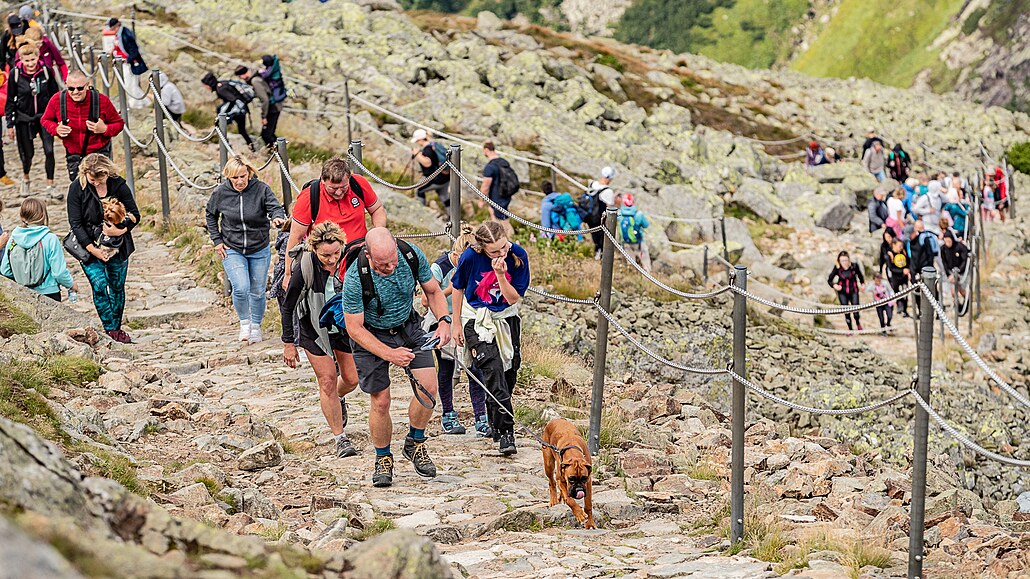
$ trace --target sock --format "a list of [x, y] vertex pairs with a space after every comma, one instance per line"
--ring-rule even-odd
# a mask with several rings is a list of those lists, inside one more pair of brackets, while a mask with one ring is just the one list
[[337, 435], [335, 435], [335, 440], [338, 441], [344, 438], [345, 438], [345, 433], [341, 433]]
[[388, 446], [382, 448], [376, 447], [375, 450], [376, 456], [382, 456], [391, 454], [390, 445], [386, 445]]
[[409, 436], [416, 440], [425, 440], [425, 429], [417, 429], [413, 427], [409, 427]]

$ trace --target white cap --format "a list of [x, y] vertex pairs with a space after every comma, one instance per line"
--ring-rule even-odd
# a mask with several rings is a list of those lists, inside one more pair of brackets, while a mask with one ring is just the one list
[[615, 169], [610, 166], [604, 166], [601, 171], [601, 177], [607, 179], [611, 179], [615, 177], [616, 173]]
[[410, 141], [413, 143], [429, 138], [429, 133], [425, 130], [420, 128], [414, 132]]

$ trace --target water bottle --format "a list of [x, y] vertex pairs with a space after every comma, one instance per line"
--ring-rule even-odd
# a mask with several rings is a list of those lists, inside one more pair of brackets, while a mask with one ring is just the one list
[[78, 301], [78, 296], [77, 292], [73, 290], [69, 290], [68, 295], [68, 300], [70, 303], [74, 303]]

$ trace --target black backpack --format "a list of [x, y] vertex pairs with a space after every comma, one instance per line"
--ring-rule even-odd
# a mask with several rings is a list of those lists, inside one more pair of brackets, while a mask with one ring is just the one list
[[[95, 87], [90, 87], [87, 91], [87, 97], [90, 103], [90, 108], [87, 119], [91, 122], [97, 122], [100, 118], [100, 102], [99, 93]], [[69, 124], [67, 104], [67, 90], [63, 90], [59, 93], [60, 119], [65, 125]]]
[[[362, 250], [357, 256], [357, 262], [358, 272], [361, 283], [363, 304], [366, 310], [373, 301], [377, 301], [376, 312], [380, 317], [386, 312], [375, 288], [371, 268], [367, 254]], [[402, 239], [394, 239], [417, 285], [418, 281], [419, 262], [418, 257], [411, 245]]]
[[499, 158], [495, 159], [498, 169], [498, 174], [497, 178], [498, 184], [498, 194], [504, 198], [510, 198], [520, 190], [520, 184], [519, 179], [514, 170], [506, 160]]

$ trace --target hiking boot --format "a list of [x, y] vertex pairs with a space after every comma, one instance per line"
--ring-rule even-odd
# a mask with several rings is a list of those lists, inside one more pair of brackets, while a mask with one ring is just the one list
[[479, 415], [475, 421], [475, 425], [476, 437], [484, 437], [482, 438], [492, 437], [492, 431], [489, 425], [488, 419], [486, 415]]
[[863, 327], [861, 323], [856, 323], [857, 331], [863, 331]]
[[441, 421], [442, 429], [445, 434], [449, 434], [458, 435], [466, 433], [466, 429], [459, 421], [458, 415], [456, 411], [452, 411], [442, 414]]
[[9, 176], [5, 175], [1, 177], [0, 178], [0, 185], [7, 186], [12, 186], [16, 184], [14, 180], [12, 180]]
[[406, 437], [403, 449], [403, 456], [412, 462], [418, 475], [424, 478], [434, 478], [437, 474], [437, 470], [435, 465], [430, 458], [425, 443], [425, 439], [418, 441], [409, 436]]
[[499, 446], [499, 452], [503, 455], [507, 456], [517, 454], [517, 448], [515, 442], [515, 438], [513, 433], [508, 433], [500, 435]]
[[127, 344], [131, 344], [132, 342], [130, 337], [127, 333], [119, 329], [114, 330], [106, 330], [105, 332], [109, 337], [117, 342]]
[[392, 453], [375, 457], [374, 470], [372, 477], [372, 483], [374, 487], [388, 487], [392, 485], [394, 461]]
[[335, 451], [336, 457], [343, 458], [354, 456], [358, 454], [358, 451], [353, 447], [351, 442], [345, 434], [336, 438]]

